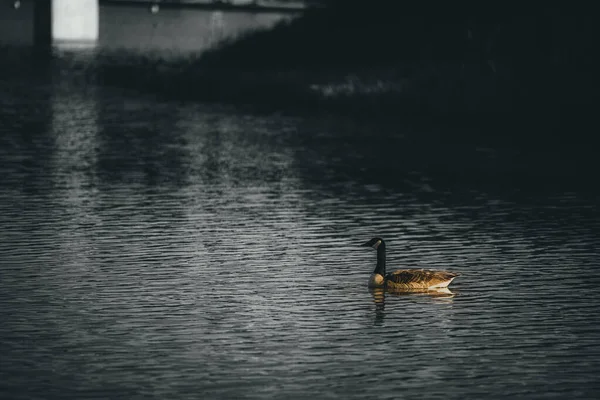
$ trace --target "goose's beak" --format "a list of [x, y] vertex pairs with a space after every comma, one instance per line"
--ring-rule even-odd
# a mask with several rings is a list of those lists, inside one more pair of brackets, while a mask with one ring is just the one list
[[361, 244], [360, 247], [371, 247], [370, 243], [368, 242]]

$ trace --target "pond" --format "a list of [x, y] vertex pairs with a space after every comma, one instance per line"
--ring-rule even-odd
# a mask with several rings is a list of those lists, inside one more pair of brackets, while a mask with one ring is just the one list
[[[600, 390], [599, 271], [600, 220], [597, 181], [584, 179], [579, 169], [552, 162], [562, 149], [537, 149], [525, 153], [517, 144], [471, 140], [452, 140], [452, 132], [340, 117], [292, 116], [251, 112], [229, 107], [190, 103], [86, 83], [70, 70], [58, 73], [0, 77], [0, 391], [2, 398], [174, 398], [592, 398]], [[387, 239], [389, 269], [404, 267], [445, 269], [460, 273], [447, 294], [397, 294], [369, 292], [366, 282], [375, 265], [375, 253], [358, 246], [375, 235]], [[67, 63], [72, 54], [55, 53]]]

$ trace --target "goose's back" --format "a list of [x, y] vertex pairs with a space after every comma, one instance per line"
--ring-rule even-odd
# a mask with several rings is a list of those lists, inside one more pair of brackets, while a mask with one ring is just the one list
[[425, 289], [442, 288], [447, 287], [450, 283], [459, 274], [447, 271], [438, 271], [419, 269], [403, 269], [401, 270], [397, 270], [386, 275], [386, 287], [394, 289]]

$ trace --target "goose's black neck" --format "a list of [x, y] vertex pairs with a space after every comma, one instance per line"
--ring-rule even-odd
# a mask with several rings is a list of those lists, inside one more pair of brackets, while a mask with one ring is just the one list
[[379, 274], [383, 276], [384, 278], [386, 275], [386, 251], [385, 242], [384, 244], [383, 240], [377, 248], [377, 263], [376, 267], [374, 271], [374, 274]]

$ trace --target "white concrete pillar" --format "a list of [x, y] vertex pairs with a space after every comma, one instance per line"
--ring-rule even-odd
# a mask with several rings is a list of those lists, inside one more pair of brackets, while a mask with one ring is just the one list
[[52, 0], [52, 8], [51, 12], [52, 18], [52, 37], [53, 41], [64, 42], [94, 42], [98, 40], [99, 32], [99, 7], [98, 0]]

